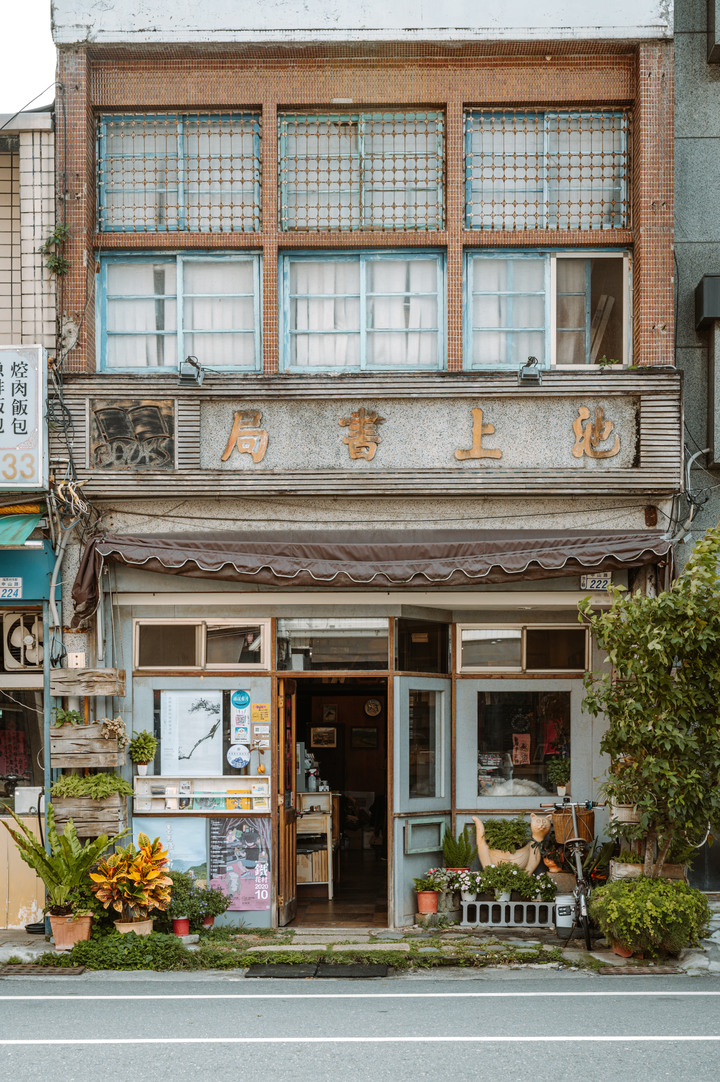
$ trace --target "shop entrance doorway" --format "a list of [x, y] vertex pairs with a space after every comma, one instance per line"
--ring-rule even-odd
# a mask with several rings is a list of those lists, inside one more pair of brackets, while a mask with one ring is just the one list
[[[332, 927], [387, 927], [388, 841], [388, 682], [386, 678], [300, 676], [284, 682], [293, 688], [293, 708], [285, 715], [294, 721], [295, 759], [295, 819], [296, 900], [294, 918], [287, 914], [293, 926]], [[292, 846], [285, 845], [288, 856]]]

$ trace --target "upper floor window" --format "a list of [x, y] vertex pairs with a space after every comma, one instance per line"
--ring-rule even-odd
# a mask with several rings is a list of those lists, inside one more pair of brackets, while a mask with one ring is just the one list
[[194, 255], [157, 253], [151, 254], [122, 253], [102, 257], [98, 313], [103, 368], [159, 369], [176, 366], [188, 355], [195, 356], [204, 367], [227, 367], [256, 370], [261, 366], [260, 329], [260, 256], [252, 254]]
[[434, 230], [444, 228], [444, 161], [443, 114], [436, 111], [316, 114], [282, 113], [279, 118], [279, 183], [280, 225], [283, 230], [343, 231], [362, 230]]
[[623, 110], [567, 111], [514, 111], [494, 109], [466, 112], [466, 224], [468, 229], [521, 230], [597, 230], [625, 228], [629, 223], [628, 170], [628, 113]]
[[283, 367], [302, 370], [372, 369], [377, 370], [419, 369], [434, 370], [444, 366], [444, 263], [439, 253], [398, 251], [388, 252], [346, 252], [330, 255], [290, 254], [281, 262], [283, 303]]
[[199, 233], [256, 231], [260, 229], [260, 115], [256, 113], [230, 113], [226, 114], [159, 114], [101, 115], [99, 123], [97, 183], [98, 187], [98, 227], [99, 231], [150, 232], [186, 231]]
[[629, 255], [620, 252], [544, 251], [487, 251], [466, 253], [467, 309], [465, 347], [467, 360], [465, 366], [472, 369], [518, 367], [534, 355], [543, 366], [569, 366], [613, 362], [627, 363], [629, 351]]

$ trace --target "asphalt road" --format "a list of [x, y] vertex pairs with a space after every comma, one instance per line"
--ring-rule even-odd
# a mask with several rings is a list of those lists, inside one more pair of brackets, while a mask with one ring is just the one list
[[82, 976], [0, 980], [0, 1082], [33, 1082], [47, 1078], [64, 1082], [187, 1082], [207, 1079], [216, 1082], [404, 1081], [410, 1079], [556, 1082], [566, 1079], [641, 1082], [669, 1079], [715, 1082], [720, 1078], [720, 980], [707, 977], [551, 977], [515, 972], [504, 977], [459, 975], [457, 979], [429, 975], [381, 980], [253, 980], [227, 975], [88, 974]]

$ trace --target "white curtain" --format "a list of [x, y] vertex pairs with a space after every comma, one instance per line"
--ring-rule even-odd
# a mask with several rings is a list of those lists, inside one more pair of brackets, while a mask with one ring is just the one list
[[139, 262], [133, 263], [109, 263], [107, 270], [107, 352], [106, 363], [108, 367], [159, 367], [176, 364], [176, 272], [174, 263]]
[[300, 366], [329, 368], [336, 367], [360, 367], [360, 260], [344, 262], [313, 260], [296, 260], [290, 264], [290, 289], [291, 363]]
[[535, 258], [492, 258], [476, 257], [473, 261], [473, 362], [475, 366], [523, 364], [529, 356], [535, 356], [543, 363], [545, 354], [545, 276], [546, 256]]
[[390, 259], [367, 262], [368, 362], [373, 366], [392, 367], [396, 366], [433, 367], [437, 364], [438, 328], [437, 261], [433, 259]]
[[184, 325], [184, 349], [186, 353], [197, 357], [200, 363], [208, 367], [228, 366], [253, 367], [255, 363], [253, 263], [249, 260], [228, 261], [222, 260], [195, 261], [185, 259], [183, 263]]

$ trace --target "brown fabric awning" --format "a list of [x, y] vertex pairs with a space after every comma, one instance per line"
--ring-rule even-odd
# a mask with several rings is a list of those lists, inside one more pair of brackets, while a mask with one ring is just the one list
[[388, 531], [224, 533], [153, 535], [100, 535], [87, 544], [73, 589], [77, 624], [92, 614], [98, 603], [98, 581], [106, 559], [149, 571], [276, 587], [354, 589], [362, 588], [426, 590], [558, 577], [590, 570], [607, 570], [653, 563], [667, 554], [672, 544], [661, 532], [645, 531]]

